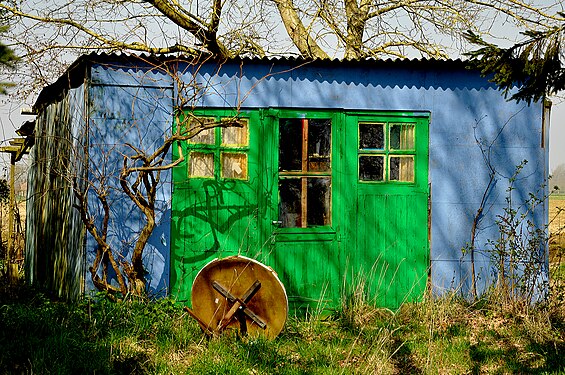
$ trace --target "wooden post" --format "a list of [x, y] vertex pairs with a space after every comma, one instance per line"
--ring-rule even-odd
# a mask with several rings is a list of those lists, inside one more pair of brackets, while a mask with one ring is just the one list
[[[9, 142], [9, 146], [0, 147], [0, 152], [10, 153], [10, 188], [8, 222], [8, 246], [5, 259], [6, 265], [6, 271], [9, 284], [14, 284], [19, 280], [18, 263], [18, 255], [15, 250], [15, 220], [14, 216], [16, 208], [15, 189], [15, 164], [21, 159], [23, 155], [28, 153], [29, 148], [33, 146], [34, 141], [31, 133], [25, 138], [17, 138], [13, 139]], [[21, 129], [16, 132], [20, 134]]]
[[14, 179], [15, 171], [15, 154], [11, 152], [10, 175], [10, 196], [8, 222], [8, 247], [6, 256], [7, 270], [8, 282], [12, 285], [16, 284], [18, 277], [18, 269], [15, 257], [14, 225], [15, 199], [15, 177]]

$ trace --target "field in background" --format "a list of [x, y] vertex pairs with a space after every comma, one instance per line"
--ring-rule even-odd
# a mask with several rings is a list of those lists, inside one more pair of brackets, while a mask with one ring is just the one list
[[558, 255], [559, 251], [565, 249], [565, 195], [551, 195], [549, 201], [549, 219], [550, 247], [555, 253], [551, 254], [551, 257]]
[[550, 277], [554, 285], [554, 288], [563, 289], [565, 288], [565, 195], [551, 195], [549, 201], [549, 231], [550, 235], [549, 242], [550, 266]]

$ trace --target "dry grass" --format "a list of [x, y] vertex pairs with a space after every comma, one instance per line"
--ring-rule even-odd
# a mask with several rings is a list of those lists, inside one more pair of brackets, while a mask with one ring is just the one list
[[[565, 294], [565, 195], [558, 196], [552, 195], [549, 200], [549, 232], [550, 234], [549, 241], [550, 278], [552, 283], [552, 292], [555, 294]], [[560, 299], [565, 297], [565, 295], [560, 295]]]
[[[322, 319], [290, 318], [280, 336], [272, 341], [240, 337], [235, 334], [226, 334], [218, 338], [206, 339], [197, 325], [181, 308], [169, 300], [115, 303], [105, 300], [86, 300], [76, 304], [65, 304], [51, 300], [31, 290], [24, 290], [16, 295], [0, 295], [0, 373], [48, 373], [71, 374], [78, 373], [199, 374], [377, 374], [564, 373], [565, 365], [562, 355], [565, 350], [565, 321], [563, 316], [553, 315], [546, 304], [519, 311], [510, 310], [492, 300], [482, 300], [472, 304], [453, 294], [440, 298], [427, 298], [422, 302], [404, 305], [396, 312], [363, 305], [360, 299], [350, 306], [350, 314], [339, 312]], [[351, 319], [358, 313], [363, 319]]]
[[[2, 234], [1, 238], [3, 242], [7, 242], [8, 237], [9, 219], [9, 203], [2, 203], [0, 206], [0, 218]], [[24, 201], [18, 202], [16, 214], [14, 225], [15, 225], [17, 231], [25, 231], [26, 208], [26, 204], [25, 199]], [[19, 233], [19, 236], [23, 238], [23, 233]]]
[[561, 196], [551, 195], [549, 201], [549, 223], [550, 241], [550, 245], [554, 248], [558, 247], [565, 248], [565, 195]]

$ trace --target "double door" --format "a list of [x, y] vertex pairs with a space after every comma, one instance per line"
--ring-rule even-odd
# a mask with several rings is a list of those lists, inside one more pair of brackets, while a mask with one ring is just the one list
[[[428, 224], [428, 116], [399, 113], [391, 114], [280, 110], [244, 110], [236, 115], [245, 124], [230, 132], [221, 127], [212, 130], [213, 135], [201, 136], [183, 145], [188, 161], [175, 170], [173, 202], [173, 257], [171, 291], [181, 299], [189, 299], [191, 282], [199, 269], [212, 258], [241, 254], [260, 260], [277, 271], [286, 288], [292, 308], [336, 308], [348, 293], [363, 286], [368, 297], [380, 305], [392, 307], [421, 295], [425, 287], [429, 257]], [[204, 111], [201, 116], [219, 122], [234, 115], [219, 111]]]

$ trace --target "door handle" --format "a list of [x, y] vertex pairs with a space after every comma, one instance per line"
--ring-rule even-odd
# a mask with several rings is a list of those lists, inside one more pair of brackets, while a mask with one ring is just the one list
[[282, 225], [282, 221], [277, 220], [273, 220], [272, 223], [272, 225], [276, 225], [278, 226]]

